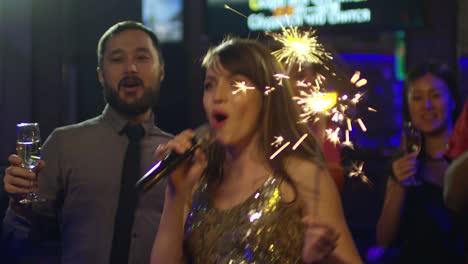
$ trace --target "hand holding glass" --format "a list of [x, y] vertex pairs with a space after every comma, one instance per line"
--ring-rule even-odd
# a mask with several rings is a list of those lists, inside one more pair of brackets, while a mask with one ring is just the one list
[[[422, 141], [422, 136], [420, 131], [418, 131], [409, 121], [404, 128], [405, 151], [406, 153], [410, 153], [417, 152], [418, 154], [421, 149]], [[406, 186], [417, 186], [421, 184], [420, 180], [417, 179], [416, 175], [414, 175], [402, 181], [402, 184]]]
[[[17, 126], [17, 138], [16, 147], [17, 155], [23, 159], [21, 166], [22, 167], [32, 171], [40, 162], [41, 154], [40, 155], [41, 145], [40, 132], [38, 123], [18, 123]], [[47, 200], [40, 197], [33, 191], [33, 182], [31, 182], [30, 187], [30, 191], [24, 199], [20, 200], [20, 203], [24, 204], [28, 204], [38, 202], [43, 202]]]

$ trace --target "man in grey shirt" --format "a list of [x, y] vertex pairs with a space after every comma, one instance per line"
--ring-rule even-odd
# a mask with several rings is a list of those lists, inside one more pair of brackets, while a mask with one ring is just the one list
[[[9, 157], [11, 165], [4, 173], [5, 191], [10, 194], [10, 204], [3, 222], [3, 236], [6, 246], [11, 246], [19, 255], [26, 254], [24, 246], [29, 244], [32, 238], [43, 232], [36, 230], [50, 230], [48, 225], [57, 223], [60, 233], [61, 263], [109, 263], [113, 239], [114, 222], [119, 204], [119, 196], [122, 170], [129, 140], [123, 131], [127, 124], [140, 124], [144, 129], [144, 137], [140, 140], [141, 162], [141, 173], [135, 177], [142, 176], [154, 161], [153, 152], [158, 145], [166, 142], [172, 137], [155, 126], [152, 108], [159, 93], [160, 83], [164, 77], [164, 66], [157, 37], [147, 28], [136, 22], [127, 21], [116, 24], [107, 30], [100, 39], [97, 50], [99, 80], [102, 84], [107, 105], [101, 115], [78, 124], [55, 129], [44, 144], [42, 151], [42, 161], [33, 173], [20, 167], [22, 159], [14, 154]], [[137, 204], [134, 215], [128, 256], [128, 263], [148, 263], [152, 245], [162, 212], [165, 187], [163, 183], [158, 183], [150, 189], [138, 195]], [[39, 194], [47, 199], [47, 203], [37, 203], [30, 206], [24, 206], [17, 202], [30, 190], [30, 186], [35, 186]], [[120, 263], [127, 263], [126, 259]]]

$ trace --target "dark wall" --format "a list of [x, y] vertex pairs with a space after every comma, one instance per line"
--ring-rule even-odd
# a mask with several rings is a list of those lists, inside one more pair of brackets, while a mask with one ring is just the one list
[[31, 93], [31, 74], [32, 70], [31, 65], [31, 43], [32, 39], [31, 32], [31, 0], [19, 1], [10, 0], [0, 1], [0, 44], [0, 140], [0, 167], [6, 163], [7, 154], [14, 151], [15, 143], [15, 124], [19, 121], [31, 121], [32, 98]]
[[425, 18], [426, 25], [421, 29], [407, 30], [406, 35], [407, 50], [406, 54], [407, 58], [407, 66], [410, 67], [422, 61], [432, 60], [445, 62], [455, 68], [457, 64], [458, 57], [457, 42], [458, 23], [457, 22], [457, 1], [450, 1], [433, 0], [425, 2], [426, 7]]
[[69, 34], [68, 39], [70, 44], [74, 45], [74, 52], [69, 55], [69, 60], [76, 65], [77, 74], [79, 76], [77, 85], [78, 89], [78, 116], [78, 120], [83, 120], [93, 116], [102, 111], [103, 102], [101, 88], [97, 80], [97, 74], [96, 69], [97, 65], [96, 54], [96, 49], [97, 43], [100, 37], [108, 27], [119, 21], [126, 20], [141, 20], [141, 1], [127, 0], [101, 1], [87, 0], [81, 1], [67, 0], [69, 4], [66, 9], [69, 27], [69, 30], [74, 34]]

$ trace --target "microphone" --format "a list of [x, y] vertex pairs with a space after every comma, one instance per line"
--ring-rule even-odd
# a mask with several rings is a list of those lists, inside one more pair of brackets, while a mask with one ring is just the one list
[[146, 172], [144, 176], [139, 179], [136, 183], [136, 187], [143, 190], [147, 190], [163, 178], [168, 175], [177, 168], [180, 164], [193, 156], [197, 148], [205, 148], [209, 146], [213, 141], [211, 138], [211, 133], [209, 125], [205, 124], [198, 127], [194, 130], [195, 135], [192, 139], [192, 146], [182, 154], [177, 153], [172, 151], [166, 155], [166, 157], [156, 163]]

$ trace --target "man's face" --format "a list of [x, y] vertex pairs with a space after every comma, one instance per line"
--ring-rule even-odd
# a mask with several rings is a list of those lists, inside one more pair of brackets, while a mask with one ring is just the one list
[[145, 32], [135, 29], [130, 29], [119, 33], [111, 37], [106, 44], [105, 53], [103, 54], [102, 65], [98, 72], [99, 78], [104, 90], [105, 99], [114, 109], [123, 114], [131, 117], [139, 115], [148, 111], [155, 103], [159, 94], [160, 83], [164, 77], [164, 67], [160, 64], [159, 55], [154, 47], [150, 37]]

